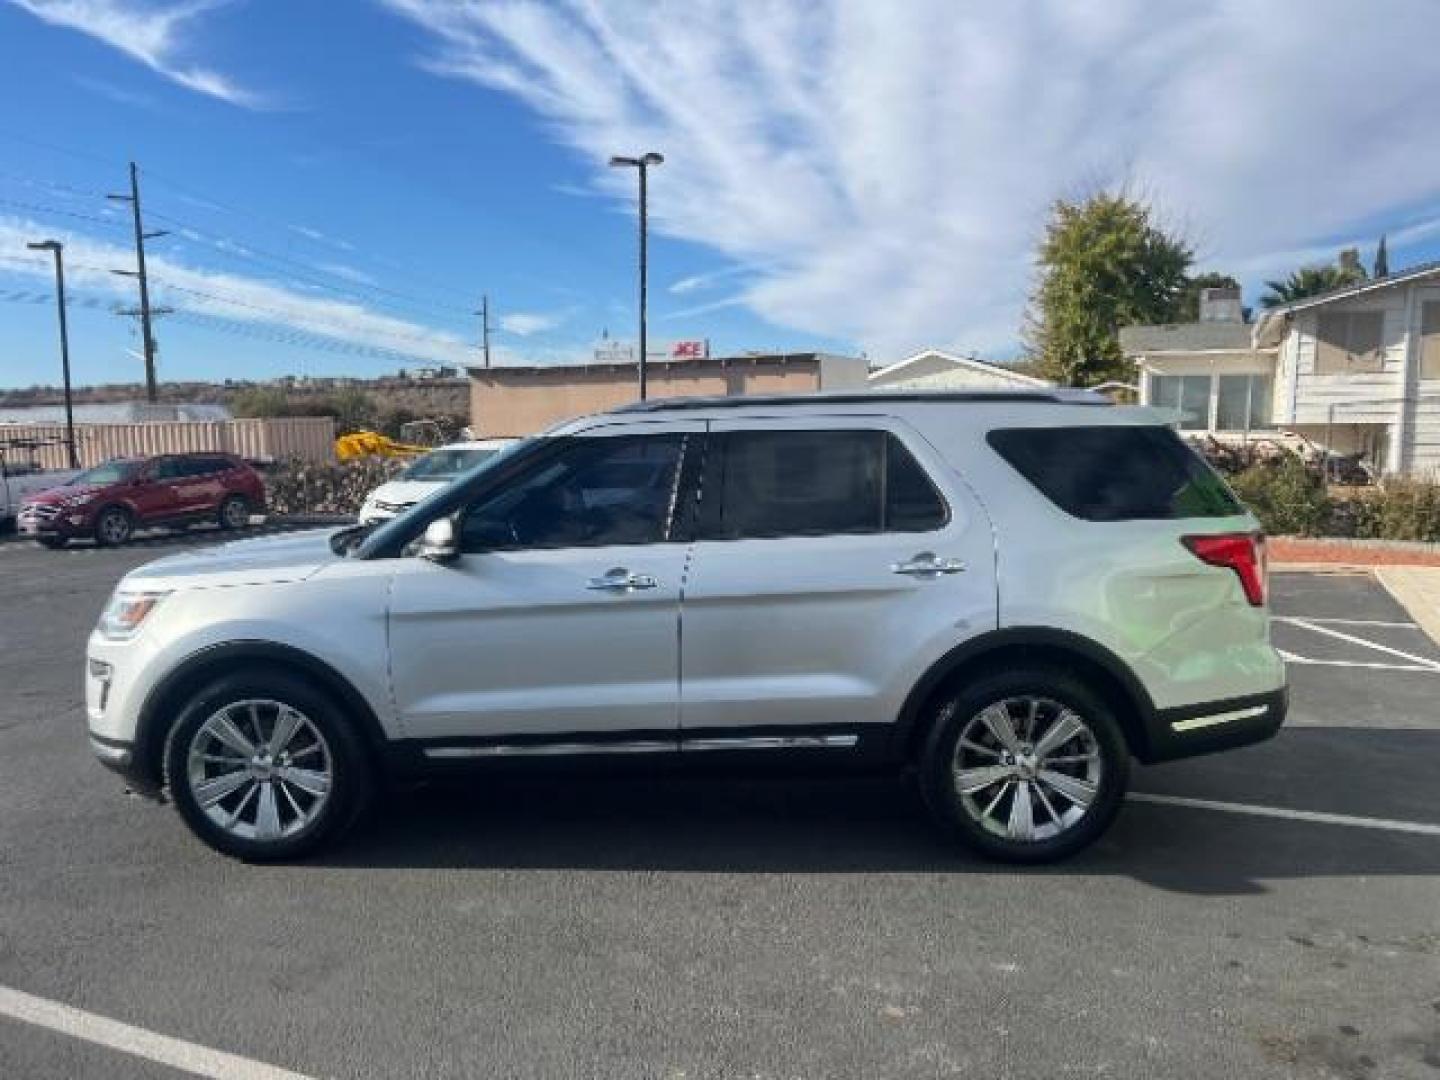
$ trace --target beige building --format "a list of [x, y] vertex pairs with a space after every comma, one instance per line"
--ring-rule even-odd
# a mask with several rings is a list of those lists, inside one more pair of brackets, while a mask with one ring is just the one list
[[[569, 418], [606, 410], [637, 399], [637, 371], [634, 362], [566, 365], [510, 366], [469, 369], [471, 430], [477, 438], [526, 436]], [[699, 396], [727, 396], [862, 389], [866, 386], [867, 365], [864, 358], [817, 353], [799, 353], [650, 361], [647, 366], [648, 395], [651, 399]]]

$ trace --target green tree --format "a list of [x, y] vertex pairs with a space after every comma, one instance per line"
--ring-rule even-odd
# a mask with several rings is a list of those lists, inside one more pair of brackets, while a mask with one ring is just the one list
[[1213, 288], [1226, 288], [1241, 289], [1241, 283], [1229, 275], [1211, 271], [1188, 278], [1178, 304], [1176, 322], [1194, 322], [1199, 320], [1199, 303], [1202, 290]]
[[1386, 234], [1382, 234], [1378, 243], [1373, 265], [1373, 277], [1378, 278], [1388, 276], [1389, 272], [1387, 242]]
[[1119, 193], [1100, 193], [1078, 202], [1056, 201], [1037, 255], [1041, 274], [1028, 317], [1027, 338], [1032, 355], [1046, 376], [1063, 385], [1089, 385], [1126, 375], [1117, 336], [1120, 326], [1175, 321], [1193, 253], [1181, 237], [1168, 234], [1154, 222], [1150, 208]]
[[1364, 281], [1368, 276], [1359, 258], [1358, 248], [1347, 248], [1338, 253], [1337, 263], [1301, 267], [1282, 280], [1266, 281], [1267, 292], [1259, 299], [1262, 306], [1269, 309]]

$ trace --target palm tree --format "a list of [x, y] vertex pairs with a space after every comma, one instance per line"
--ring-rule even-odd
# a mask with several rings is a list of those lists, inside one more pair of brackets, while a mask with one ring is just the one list
[[1260, 298], [1261, 307], [1269, 309], [1323, 293], [1352, 284], [1364, 279], [1363, 268], [1357, 275], [1355, 266], [1332, 265], [1303, 267], [1293, 272], [1284, 281], [1268, 280], [1265, 285], [1269, 291]]

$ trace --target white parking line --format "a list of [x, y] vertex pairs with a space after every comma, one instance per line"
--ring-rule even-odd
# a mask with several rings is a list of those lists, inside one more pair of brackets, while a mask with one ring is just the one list
[[1277, 818], [1323, 824], [1374, 829], [1413, 834], [1440, 837], [1440, 825], [1425, 823], [1327, 813], [1141, 792], [1131, 792], [1126, 796], [1129, 801], [1235, 813], [1253, 816]]
[[1273, 615], [1271, 620], [1283, 622], [1306, 622], [1318, 624], [1344, 626], [1408, 629], [1418, 629], [1418, 624], [1414, 622], [1333, 618], [1324, 618], [1277, 615]]
[[308, 1080], [304, 1075], [150, 1031], [0, 985], [0, 1015], [123, 1052], [202, 1077], [242, 1080]]
[[1286, 663], [1290, 664], [1360, 668], [1372, 670], [1403, 671], [1437, 673], [1437, 668], [1429, 664], [1401, 664], [1381, 662], [1321, 659], [1303, 657], [1278, 648], [1276, 651]]
[[[1390, 669], [1440, 672], [1440, 662], [1373, 641], [1323, 625], [1315, 620], [1291, 616], [1278, 618], [1291, 625], [1408, 661], [1412, 666], [1401, 668], [1396, 665], [1388, 665]], [[1363, 662], [1310, 660], [1294, 657], [1292, 662], [1305, 662], [1335, 666], [1374, 666]]]

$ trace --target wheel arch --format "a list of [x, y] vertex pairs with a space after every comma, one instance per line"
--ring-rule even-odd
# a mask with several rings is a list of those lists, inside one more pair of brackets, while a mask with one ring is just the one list
[[137, 724], [132, 769], [138, 781], [158, 792], [163, 785], [163, 763], [165, 745], [177, 714], [186, 699], [206, 683], [247, 665], [283, 670], [296, 675], [325, 692], [333, 695], [347, 717], [352, 718], [377, 767], [384, 759], [385, 733], [371, 705], [349, 680], [328, 663], [296, 647], [273, 642], [244, 640], [211, 645], [189, 656], [151, 690], [141, 707]]
[[1148, 731], [1155, 709], [1152, 698], [1130, 668], [1108, 648], [1079, 634], [1046, 627], [1018, 627], [993, 631], [959, 645], [933, 664], [913, 687], [903, 705], [897, 721], [894, 750], [903, 761], [914, 761], [934, 716], [933, 704], [964, 679], [996, 669], [997, 665], [1042, 665], [1063, 667], [1073, 672], [1105, 697], [1114, 710], [1132, 755], [1145, 761], [1152, 756]]

